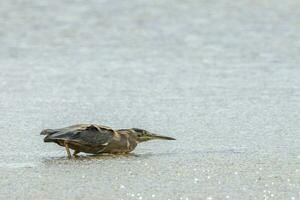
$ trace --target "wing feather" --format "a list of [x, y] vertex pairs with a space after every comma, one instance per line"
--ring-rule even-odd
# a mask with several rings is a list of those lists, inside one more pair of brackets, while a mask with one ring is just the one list
[[112, 128], [96, 125], [88, 125], [86, 126], [81, 126], [74, 128], [74, 126], [69, 127], [61, 129], [61, 131], [60, 131], [48, 136], [48, 139], [53, 140], [64, 140], [73, 141], [82, 144], [91, 145], [93, 146], [104, 145], [112, 140], [114, 134], [114, 130], [110, 129]]

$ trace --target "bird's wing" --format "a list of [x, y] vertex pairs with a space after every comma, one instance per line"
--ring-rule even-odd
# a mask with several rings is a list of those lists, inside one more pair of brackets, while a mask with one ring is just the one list
[[85, 144], [94, 146], [103, 145], [111, 141], [114, 135], [114, 130], [110, 129], [112, 128], [96, 125], [90, 125], [86, 126], [82, 126], [74, 129], [75, 128], [69, 128], [71, 129], [65, 128], [61, 130], [64, 130], [53, 134], [49, 136], [48, 135], [49, 139], [58, 140], [62, 140], [73, 141], [81, 144]]

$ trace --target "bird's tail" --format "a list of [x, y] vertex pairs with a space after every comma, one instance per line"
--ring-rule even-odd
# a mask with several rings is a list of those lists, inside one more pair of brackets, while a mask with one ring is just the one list
[[55, 129], [45, 129], [39, 134], [42, 135], [48, 135], [46, 136], [51, 135], [55, 133], [59, 132], [59, 130]]
[[51, 136], [56, 133], [60, 131], [56, 129], [46, 129], [44, 130], [39, 134], [42, 135], [46, 135], [45, 139], [44, 137], [44, 142], [53, 142], [55, 141]]
[[54, 142], [54, 140], [53, 139], [48, 136], [50, 135], [48, 135], [44, 138], [44, 142]]

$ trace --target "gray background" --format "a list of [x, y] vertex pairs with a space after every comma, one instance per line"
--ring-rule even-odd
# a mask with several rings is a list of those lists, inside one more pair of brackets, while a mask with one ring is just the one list
[[[88, 0], [32, 1], [2, 0], [0, 4], [0, 153], [0, 199], [211, 199], [300, 199], [300, 189], [300, 112], [300, 25], [300, 4], [298, 0], [276, 1], [266, 0], [180, 1], [138, 1], [132, 0], [118, 1]], [[177, 138], [176, 141], [156, 141], [140, 144], [134, 152], [127, 156], [82, 156], [75, 160], [67, 160], [64, 149], [54, 144], [44, 144], [39, 133], [43, 128], [58, 128], [82, 122], [103, 124], [117, 128], [138, 127]]]

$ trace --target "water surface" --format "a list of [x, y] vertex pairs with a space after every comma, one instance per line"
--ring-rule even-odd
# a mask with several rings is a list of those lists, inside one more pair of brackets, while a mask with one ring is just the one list
[[[300, 199], [300, 192], [300, 122], [300, 61], [299, 55], [300, 49], [299, 2], [294, 0], [284, 1], [259, 0], [253, 1], [120, 1], [67, 1], [13, 1], [0, 2], [0, 142], [0, 199], [191, 199]], [[80, 158], [67, 160], [65, 150], [54, 144], [44, 144], [39, 134], [42, 129], [63, 127], [76, 123], [97, 123], [119, 128], [138, 127], [177, 138], [177, 141], [156, 141], [140, 144], [132, 154], [125, 156], [89, 156], [82, 154]]]

